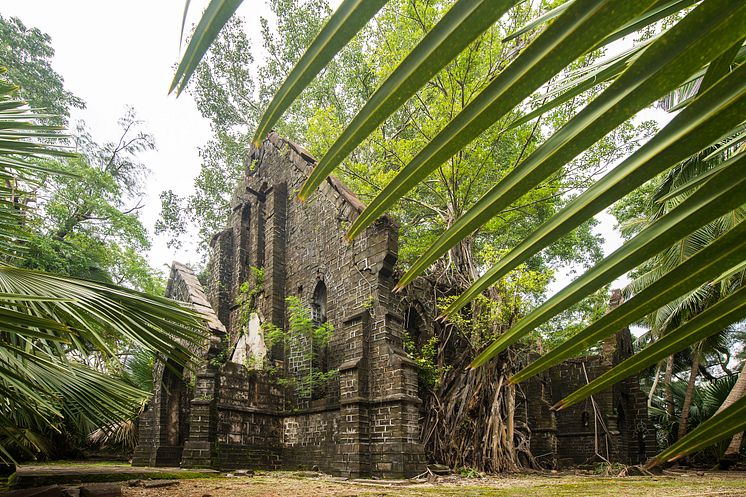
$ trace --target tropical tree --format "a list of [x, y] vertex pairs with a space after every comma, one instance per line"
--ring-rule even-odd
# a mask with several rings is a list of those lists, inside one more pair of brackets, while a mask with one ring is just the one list
[[[729, 392], [728, 396], [715, 413], [719, 414], [730, 407], [737, 401], [746, 397], [746, 361], [744, 361], [738, 379]], [[738, 460], [740, 455], [744, 432], [736, 432], [724, 452], [721, 458], [721, 465], [727, 466]]]
[[[683, 95], [694, 80], [699, 88], [676, 104], [682, 109], [664, 128], [507, 253], [444, 311], [445, 318], [453, 315], [523, 262], [645, 182], [723, 139], [740, 140], [746, 101], [746, 69], [739, 58], [746, 35], [746, 4], [724, 0], [575, 0], [561, 5], [514, 34], [513, 41], [539, 28], [542, 32], [408, 162], [358, 217], [347, 234], [353, 239], [391, 206], [500, 119], [545, 88], [550, 81], [583, 55], [659, 23], [661, 29], [612, 59], [564, 76], [561, 93], [532, 107], [527, 118], [534, 118], [590, 85], [605, 81], [607, 88], [503, 177], [426, 249], [399, 282], [400, 289], [475, 230], [561, 170], [564, 165], [647, 106], [672, 94]], [[744, 204], [746, 197], [743, 153], [735, 150], [713, 173], [699, 176], [692, 195], [505, 331], [472, 362], [474, 367], [482, 366], [528, 333], [598, 289], [691, 233]], [[298, 195], [303, 200], [380, 124], [504, 14], [518, 3], [514, 0], [496, 1], [463, 0], [455, 2], [378, 88], [320, 160]], [[742, 222], [666, 273], [630, 299], [510, 378], [512, 383], [520, 382], [580, 351], [652, 311], [743, 264], [746, 224]], [[344, 0], [289, 74], [261, 118], [254, 140], [257, 145], [301, 92], [351, 38], [378, 13], [385, 0], [361, 2]], [[746, 316], [745, 291], [737, 291], [667, 333], [665, 337], [564, 399], [556, 408], [563, 408], [676, 351], [693, 344]], [[674, 459], [746, 429], [746, 399], [741, 398], [657, 456], [651, 463]], [[219, 30], [239, 5], [241, 0], [211, 0], [176, 71], [171, 90], [181, 91]]]
[[52, 273], [112, 283], [154, 294], [163, 294], [163, 275], [152, 268], [141, 254], [150, 247], [148, 233], [139, 216], [142, 207], [143, 185], [149, 171], [139, 158], [139, 154], [155, 148], [153, 136], [143, 130], [134, 110], [130, 107], [119, 121], [121, 131], [115, 140], [101, 145], [95, 142], [82, 124], [77, 127], [73, 140], [74, 157], [47, 159], [44, 163], [47, 167], [65, 170], [69, 175], [47, 175], [34, 190], [34, 199], [38, 215], [28, 219], [27, 228], [31, 237], [23, 266]]
[[38, 29], [25, 26], [22, 21], [15, 17], [7, 18], [0, 16], [0, 67], [6, 67], [5, 78], [19, 86], [19, 97], [41, 111], [43, 115], [39, 117], [44, 122], [54, 124], [67, 124], [71, 108], [85, 109], [85, 102], [64, 88], [64, 80], [50, 65], [55, 52], [49, 35]]
[[[738, 141], [724, 140], [683, 162], [659, 177], [652, 179], [644, 189], [649, 190], [651, 186], [655, 186], [647, 198], [637, 199], [645, 211], [635, 213], [625, 208], [628, 202], [614, 209], [625, 237], [630, 238], [674, 209], [693, 193], [693, 182], [713, 171], [739, 149]], [[628, 296], [634, 295], [732, 229], [744, 219], [746, 212], [741, 205], [736, 209], [692, 232], [641, 265], [636, 271], [636, 277], [626, 289]], [[650, 335], [660, 337], [689, 320], [723, 298], [736, 291], [743, 285], [745, 275], [741, 269], [727, 273], [723, 278], [713, 279], [675, 299], [644, 318], [642, 323], [648, 326]], [[688, 348], [687, 352], [691, 360], [685, 393], [679, 414], [677, 438], [682, 438], [688, 431], [688, 420], [698, 376], [708, 356], [717, 355], [727, 350], [726, 335], [732, 331], [728, 326]], [[664, 387], [668, 416], [672, 417], [674, 410], [672, 381], [675, 360], [673, 355], [667, 359], [664, 380]]]
[[[726, 402], [734, 388], [738, 383], [740, 376], [736, 375], [725, 375], [714, 379], [701, 382], [697, 387], [691, 401], [689, 417], [689, 424], [695, 428], [718, 412]], [[650, 418], [659, 428], [659, 443], [664, 446], [668, 445], [667, 432], [671, 429], [675, 430], [675, 420], [680, 418], [681, 410], [683, 406], [688, 386], [684, 380], [673, 384], [672, 389], [674, 401], [674, 416], [673, 420], [669, 415], [666, 397], [655, 394], [649, 413]], [[711, 461], [721, 456], [729, 444], [725, 439], [715, 446], [692, 457], [700, 457], [706, 461]]]
[[24, 449], [32, 453], [43, 448], [37, 433], [47, 430], [57, 430], [66, 421], [75, 421], [82, 425], [101, 426], [126, 418], [142, 406], [151, 393], [89, 367], [80, 360], [93, 351], [114, 360], [117, 341], [127, 341], [153, 353], [171, 358], [175, 363], [187, 365], [191, 356], [185, 345], [201, 342], [203, 329], [201, 317], [173, 301], [109, 284], [55, 275], [19, 267], [24, 261], [29, 249], [28, 221], [35, 214], [29, 203], [29, 196], [42, 177], [49, 174], [72, 174], [43, 165], [45, 158], [71, 156], [70, 152], [59, 146], [63, 143], [59, 127], [38, 122], [44, 115], [29, 109], [25, 102], [17, 98], [18, 86], [0, 80], [0, 268], [0, 434], [0, 462], [13, 461], [19, 450]]

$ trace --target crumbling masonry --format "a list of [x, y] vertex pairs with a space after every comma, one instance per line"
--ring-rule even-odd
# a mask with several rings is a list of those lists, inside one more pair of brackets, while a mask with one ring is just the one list
[[[259, 148], [251, 151], [245, 175], [234, 193], [230, 218], [225, 229], [214, 236], [205, 291], [190, 268], [174, 262], [167, 289], [170, 297], [189, 303], [208, 317], [210, 339], [196, 355], [203, 358], [193, 375], [159, 363], [156, 368], [156, 392], [140, 420], [140, 442], [133, 460], [134, 465], [235, 468], [314, 468], [346, 477], [411, 477], [424, 471], [427, 460], [421, 440], [417, 366], [403, 350], [403, 333], [412, 326], [410, 305], [393, 293], [398, 231], [396, 223], [385, 215], [351, 244], [342, 239], [347, 227], [364, 206], [340, 181], [329, 177], [306, 204], [296, 201], [294, 196], [316, 161], [304, 149], [273, 134]], [[629, 331], [609, 342], [600, 356], [570, 362], [529, 383], [527, 414], [532, 431], [531, 449], [546, 465], [589, 461], [599, 449], [605, 458], [636, 463], [648, 456], [654, 438], [648, 426], [645, 401], [635, 377], [595, 398], [595, 408], [582, 404], [566, 413], [556, 414], [548, 408], [563, 395], [603, 372], [629, 352]], [[267, 344], [263, 322], [287, 329], [289, 295], [309, 305], [314, 323], [330, 322], [334, 330], [329, 344], [313, 356], [302, 350]], [[281, 379], [307, 374], [313, 370], [331, 373], [331, 380], [302, 395]]]

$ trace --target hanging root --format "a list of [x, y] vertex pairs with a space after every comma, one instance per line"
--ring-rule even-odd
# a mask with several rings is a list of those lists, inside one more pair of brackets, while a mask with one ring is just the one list
[[423, 432], [426, 450], [435, 461], [453, 468], [470, 468], [480, 472], [513, 472], [525, 467], [538, 467], [529, 449], [529, 433], [524, 419], [516, 419], [516, 414], [526, 402], [521, 393], [517, 395], [516, 388], [507, 382], [509, 358], [505, 357], [476, 369], [466, 369], [472, 355], [464, 351], [453, 368], [442, 375], [439, 386], [425, 397]]

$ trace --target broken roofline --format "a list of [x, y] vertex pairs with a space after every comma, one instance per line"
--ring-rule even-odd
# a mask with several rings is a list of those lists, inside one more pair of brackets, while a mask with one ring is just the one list
[[[249, 175], [253, 175], [256, 171], [250, 171], [248, 166], [253, 160], [257, 160], [262, 156], [262, 152], [266, 146], [271, 145], [279, 151], [283, 151], [287, 147], [290, 151], [288, 157], [291, 163], [305, 176], [309, 176], [311, 172], [318, 162], [313, 155], [306, 149], [302, 146], [286, 138], [282, 138], [275, 132], [271, 132], [258, 150], [252, 146], [245, 165]], [[359, 199], [356, 194], [339, 179], [333, 175], [326, 177], [326, 181], [354, 211], [358, 215], [366, 208], [366, 204]], [[378, 218], [384, 220], [398, 229], [399, 223], [389, 215], [386, 214]], [[234, 193], [234, 201], [236, 196]]]

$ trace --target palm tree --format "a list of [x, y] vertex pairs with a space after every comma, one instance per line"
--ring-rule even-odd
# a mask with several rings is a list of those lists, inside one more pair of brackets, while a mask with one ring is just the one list
[[41, 174], [68, 174], [61, 170], [49, 169], [34, 160], [46, 156], [70, 156], [69, 152], [58, 146], [64, 138], [57, 127], [39, 124], [42, 115], [15, 98], [17, 87], [0, 79], [0, 463], [10, 463], [19, 448], [42, 449], [43, 441], [37, 436], [39, 432], [54, 430], [65, 420], [88, 426], [102, 426], [128, 417], [143, 405], [150, 393], [87, 366], [78, 359], [94, 352], [113, 359], [115, 343], [127, 342], [186, 366], [192, 356], [186, 346], [202, 341], [202, 319], [194, 312], [170, 300], [107, 284], [53, 275], [16, 267], [23, 261], [26, 245], [25, 220], [33, 214], [30, 202], [29, 187], [39, 183]]
[[[429, 174], [492, 125], [563, 73], [562, 92], [526, 114], [529, 120], [601, 81], [607, 88], [535, 150], [459, 218], [415, 261], [399, 282], [400, 289], [482, 225], [550, 177], [609, 132], [657, 100], [668, 99], [680, 112], [654, 137], [583, 192], [489, 269], [444, 312], [447, 319], [517, 266], [650, 179], [723, 140], [735, 145], [743, 140], [743, 117], [746, 113], [746, 67], [742, 62], [743, 43], [746, 36], [746, 3], [723, 0], [571, 0], [504, 40], [507, 44], [536, 29], [544, 29], [392, 179], [349, 228], [348, 238], [354, 238]], [[626, 272], [746, 203], [746, 155], [735, 147], [724, 162], [686, 185], [693, 193], [575, 281], [513, 325], [475, 359], [473, 367], [483, 365], [543, 323]], [[298, 196], [305, 200], [362, 140], [488, 27], [517, 4], [517, 0], [458, 0], [373, 94], [313, 170]], [[746, 223], [739, 221], [728, 231], [668, 271], [636, 295], [513, 376], [512, 383], [527, 379], [729, 271], [742, 269], [746, 247]], [[385, 0], [344, 0], [288, 75], [261, 119], [254, 140], [257, 145], [307, 84], [384, 4]], [[556, 408], [563, 408], [746, 317], [746, 292], [741, 288], [670, 331], [665, 337], [563, 400]], [[214, 37], [242, 1], [238, 0], [212, 0], [200, 21], [176, 71], [171, 90], [182, 91]], [[666, 450], [651, 463], [674, 459], [746, 428], [746, 400], [742, 398]], [[571, 74], [565, 69], [577, 59], [630, 34], [647, 30], [664, 18], [661, 32], [610, 60]]]
[[[648, 202], [648, 211], [645, 216], [626, 220], [622, 225], [622, 231], [628, 237], [643, 229], [673, 210], [692, 194], [691, 183], [714, 170], [738, 150], [729, 140], [725, 140], [680, 163], [658, 179], [659, 183]], [[641, 274], [630, 283], [625, 291], [628, 297], [637, 293], [732, 229], [746, 217], [746, 209], [742, 206], [696, 230], [646, 262], [641, 268]], [[744, 282], [744, 271], [737, 271], [721, 281], [709, 281], [659, 308], [645, 318], [651, 335], [659, 337], [700, 313], [719, 300], [740, 288]], [[689, 412], [693, 399], [698, 372], [705, 357], [723, 348], [724, 334], [730, 331], [726, 326], [720, 333], [712, 335], [690, 347], [691, 366], [678, 424], [678, 438], [683, 438], [687, 432]], [[673, 374], [674, 356], [667, 359], [664, 386], [668, 416], [673, 416], [673, 395], [671, 383]]]
[[[721, 410], [727, 399], [733, 393], [733, 388], [737, 385], [739, 377], [736, 373], [732, 375], [725, 375], [700, 382], [697, 386], [690, 405], [689, 422], [690, 426], [695, 428]], [[668, 431], [676, 430], [676, 421], [680, 416], [687, 390], [687, 382], [681, 381], [673, 384], [671, 389], [674, 397], [674, 410], [675, 414], [672, 419], [668, 413], [668, 405], [664, 396], [654, 395], [652, 405], [649, 411], [649, 416], [658, 425], [660, 430], [658, 434], [660, 443], [667, 441], [664, 437]], [[719, 456], [728, 444], [727, 439], [716, 446], [706, 451], [702, 455], [705, 460], [709, 461]]]

